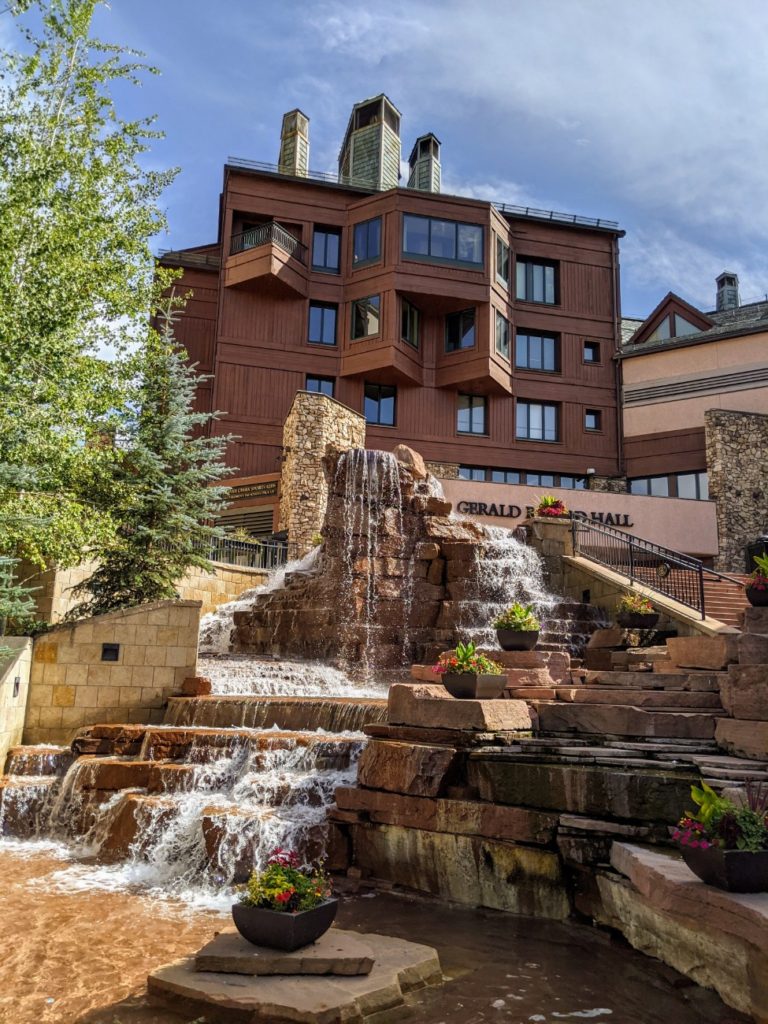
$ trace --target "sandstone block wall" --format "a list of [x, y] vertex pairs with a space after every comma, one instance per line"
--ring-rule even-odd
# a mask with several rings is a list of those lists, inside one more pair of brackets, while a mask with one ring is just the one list
[[349, 449], [365, 447], [365, 417], [327, 396], [300, 391], [296, 395], [284, 426], [283, 439], [284, 459], [280, 503], [280, 527], [288, 532], [288, 559], [302, 558], [313, 546], [312, 539], [322, 528], [328, 499], [329, 485], [326, 457]]
[[[165, 701], [181, 687], [184, 678], [195, 674], [200, 610], [200, 603], [193, 601], [169, 601], [145, 605], [56, 627], [35, 641], [32, 656], [31, 676], [23, 739], [24, 743], [66, 743], [77, 728], [94, 723], [125, 722], [161, 722]], [[103, 644], [118, 644], [117, 661], [103, 661]]]
[[[201, 615], [205, 615], [224, 603], [234, 600], [244, 592], [265, 582], [269, 575], [268, 571], [221, 563], [213, 563], [213, 571], [208, 573], [196, 568], [190, 569], [178, 585], [179, 600], [201, 602]], [[73, 595], [72, 588], [86, 579], [94, 570], [95, 562], [84, 562], [77, 566], [66, 569], [51, 569], [41, 572], [28, 565], [23, 567], [19, 577], [25, 579], [30, 578], [31, 584], [38, 588], [34, 595], [36, 603], [35, 617], [39, 620], [55, 624], [61, 622], [72, 608], [82, 599]]]
[[744, 547], [768, 529], [768, 510], [765, 505], [768, 494], [768, 465], [765, 458], [768, 447], [768, 415], [712, 408], [705, 413], [705, 437], [710, 497], [716, 501], [719, 551], [714, 567], [722, 571], [743, 573], [745, 569]]
[[425, 465], [428, 472], [439, 479], [458, 479], [459, 469], [459, 464], [452, 463], [436, 462], [426, 461]]
[[[32, 639], [24, 637], [1, 637], [0, 646], [11, 649], [12, 653], [0, 661], [0, 775], [2, 772], [8, 750], [21, 743], [29, 686], [32, 655]], [[18, 681], [18, 692], [14, 694], [16, 678]]]

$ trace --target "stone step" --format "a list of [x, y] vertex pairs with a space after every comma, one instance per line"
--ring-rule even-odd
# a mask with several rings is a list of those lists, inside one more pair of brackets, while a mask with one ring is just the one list
[[596, 704], [579, 704], [559, 702], [531, 702], [538, 715], [538, 733], [582, 733], [617, 736], [654, 736], [668, 738], [713, 739], [715, 732], [717, 713], [710, 711], [675, 709], [655, 709], [649, 712], [633, 706]]
[[586, 681], [587, 686], [599, 685], [629, 689], [658, 689], [719, 692], [719, 673], [687, 671], [677, 673], [622, 671], [609, 671], [595, 670], [587, 672]]
[[0, 835], [17, 838], [29, 838], [42, 834], [42, 828], [48, 810], [60, 786], [60, 778], [52, 775], [38, 776], [7, 776], [0, 778]]
[[674, 691], [643, 689], [626, 689], [605, 685], [596, 687], [584, 686], [572, 687], [558, 686], [553, 689], [558, 700], [575, 703], [592, 703], [635, 706], [641, 707], [672, 708], [676, 707], [690, 709], [709, 708], [722, 711], [719, 694], [711, 691]]
[[173, 697], [169, 699], [165, 720], [165, 724], [179, 726], [203, 726], [215, 728], [241, 727], [255, 729], [269, 729], [275, 727], [281, 730], [294, 731], [322, 729], [329, 732], [360, 731], [364, 725], [385, 720], [387, 703], [383, 699], [259, 696], [212, 696], [190, 697]]
[[63, 776], [75, 758], [70, 747], [41, 745], [37, 746], [28, 745], [9, 748], [5, 766], [5, 774], [15, 776]]

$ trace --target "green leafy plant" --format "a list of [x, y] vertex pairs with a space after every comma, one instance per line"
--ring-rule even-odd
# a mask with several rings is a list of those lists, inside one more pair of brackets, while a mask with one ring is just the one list
[[332, 894], [332, 885], [322, 866], [301, 867], [297, 853], [277, 847], [272, 853], [264, 871], [254, 872], [241, 891], [240, 902], [245, 905], [289, 913], [294, 913], [310, 910], [329, 899]]
[[748, 852], [759, 852], [768, 850], [768, 786], [763, 783], [746, 783], [744, 802], [738, 803], [718, 795], [706, 782], [691, 787], [691, 796], [698, 810], [692, 812], [686, 812], [671, 835], [680, 845], [692, 848], [706, 849], [713, 846], [726, 850], [738, 850]]
[[752, 572], [750, 576], [750, 586], [757, 590], [764, 590], [768, 589], [768, 555], [754, 555], [753, 560], [757, 566]]
[[569, 516], [570, 513], [563, 500], [552, 495], [544, 495], [538, 498], [535, 515], [552, 518], [559, 518]]
[[455, 673], [469, 673], [475, 675], [503, 675], [503, 667], [483, 654], [478, 653], [474, 642], [458, 643], [455, 651], [442, 654], [432, 671], [438, 674]]
[[630, 593], [622, 596], [617, 605], [617, 609], [618, 613], [647, 615], [654, 614], [654, 610], [650, 600], [638, 594]]
[[258, 542], [248, 530], [242, 527], [238, 527], [227, 536], [231, 540], [239, 542], [258, 543]]
[[316, 533], [311, 537], [311, 542], [313, 547], [317, 547], [323, 545], [324, 539], [321, 533]]
[[498, 616], [492, 625], [498, 630], [509, 630], [527, 632], [540, 630], [540, 621], [534, 613], [532, 605], [523, 606], [520, 602], [516, 602]]

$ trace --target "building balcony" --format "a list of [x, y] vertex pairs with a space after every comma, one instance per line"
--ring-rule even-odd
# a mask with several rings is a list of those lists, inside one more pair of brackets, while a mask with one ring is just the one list
[[278, 222], [272, 221], [232, 236], [230, 254], [225, 263], [224, 272], [224, 285], [230, 287], [246, 288], [288, 298], [306, 297], [308, 293], [307, 264], [307, 248]]

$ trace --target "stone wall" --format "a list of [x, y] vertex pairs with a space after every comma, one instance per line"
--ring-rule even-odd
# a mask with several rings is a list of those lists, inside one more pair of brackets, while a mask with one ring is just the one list
[[768, 510], [765, 505], [768, 494], [768, 465], [765, 458], [768, 448], [768, 415], [712, 408], [705, 413], [705, 437], [710, 497], [716, 501], [719, 539], [719, 553], [714, 566], [722, 571], [743, 573], [745, 569], [744, 547], [768, 529]]
[[425, 465], [428, 472], [439, 479], [458, 479], [459, 469], [459, 464], [439, 462], [434, 462], [426, 461]]
[[[2, 772], [9, 749], [21, 743], [28, 695], [32, 654], [32, 640], [25, 637], [1, 637], [0, 646], [11, 649], [12, 654], [0, 660], [0, 774]], [[14, 692], [18, 678], [18, 692]]]
[[623, 494], [627, 493], [627, 477], [610, 477], [594, 475], [587, 476], [588, 488], [592, 491], [606, 493], [619, 493]]
[[[259, 586], [269, 578], [269, 571], [213, 562], [213, 571], [208, 573], [196, 568], [190, 569], [178, 585], [179, 599], [183, 601], [201, 601], [201, 615], [205, 615], [224, 603], [235, 600], [246, 590]], [[36, 603], [35, 616], [38, 620], [55, 624], [60, 623], [68, 613], [82, 598], [74, 595], [71, 589], [86, 579], [94, 570], [96, 563], [89, 561], [67, 569], [36, 570], [29, 566], [24, 566], [20, 576], [38, 588], [33, 595]]]
[[314, 546], [312, 541], [322, 528], [328, 499], [329, 485], [326, 457], [354, 448], [364, 448], [366, 424], [363, 416], [325, 395], [300, 391], [296, 395], [284, 426], [283, 437], [284, 458], [280, 504], [280, 527], [288, 532], [288, 559], [302, 558]]
[[[56, 627], [34, 642], [29, 694], [23, 739], [25, 743], [66, 743], [77, 728], [94, 723], [162, 721], [165, 701], [180, 688], [184, 678], [195, 674], [200, 603], [192, 601], [168, 601], [145, 605]], [[105, 643], [118, 645], [116, 660], [103, 661]]]

